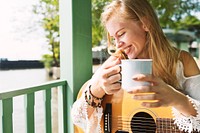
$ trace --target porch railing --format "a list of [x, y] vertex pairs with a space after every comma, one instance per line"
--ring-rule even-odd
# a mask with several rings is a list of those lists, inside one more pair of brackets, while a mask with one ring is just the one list
[[67, 119], [67, 111], [66, 107], [67, 103], [67, 93], [66, 95], [67, 81], [65, 80], [56, 80], [54, 81], [50, 81], [46, 83], [39, 85], [31, 87], [15, 90], [14, 91], [4, 92], [0, 93], [0, 133], [13, 133], [13, 115], [12, 117], [13, 111], [13, 98], [17, 96], [24, 96], [24, 100], [25, 106], [24, 104], [25, 116], [25, 127], [26, 133], [35, 133], [35, 123], [34, 125], [35, 119], [35, 110], [34, 106], [35, 102], [35, 93], [39, 91], [43, 91], [44, 95], [43, 94], [44, 104], [44, 121], [45, 125], [44, 130], [45, 128], [45, 133], [52, 133], [52, 119], [51, 112], [52, 114], [51, 103], [52, 94], [51, 96], [52, 87], [53, 88], [57, 87], [58, 91], [58, 132], [61, 133], [66, 133]]

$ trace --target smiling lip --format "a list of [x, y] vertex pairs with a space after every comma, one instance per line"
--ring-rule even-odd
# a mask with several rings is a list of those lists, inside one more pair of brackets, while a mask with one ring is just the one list
[[127, 55], [130, 51], [130, 49], [131, 45], [127, 46], [124, 50], [124, 51]]

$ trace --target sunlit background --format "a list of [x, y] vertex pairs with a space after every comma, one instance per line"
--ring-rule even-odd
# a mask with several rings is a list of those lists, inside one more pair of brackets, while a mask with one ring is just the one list
[[[46, 41], [45, 34], [44, 30], [39, 23], [40, 17], [39, 15], [33, 13], [33, 5], [37, 4], [40, 0], [1, 0], [0, 9], [0, 58], [11, 60], [41, 60], [43, 54], [48, 53], [48, 45]], [[47, 75], [47, 71], [43, 68], [39, 69], [34, 69], [12, 70], [0, 70], [0, 92], [12, 90], [45, 82], [50, 80]], [[23, 108], [24, 104], [23, 99], [25, 97], [15, 97], [14, 100], [14, 109], [13, 113], [14, 129], [13, 129], [15, 133], [25, 133], [25, 116]], [[42, 107], [43, 103], [41, 98], [43, 93], [39, 92], [36, 95], [35, 103], [35, 107], [37, 110], [35, 113], [35, 127], [36, 127], [35, 131], [38, 133], [44, 133], [44, 117], [42, 117], [44, 112]]]
[[44, 31], [39, 22], [39, 16], [33, 13], [33, 5], [37, 4], [38, 0], [1, 0], [0, 9], [0, 15], [1, 19], [0, 20], [0, 58], [6, 58], [9, 60], [40, 60], [43, 54], [48, 52]]
[[[33, 13], [33, 5], [37, 5], [39, 2], [39, 0], [0, 0], [0, 59], [17, 60], [41, 60], [43, 55], [49, 53], [47, 40], [46, 39], [44, 29], [39, 22], [41, 20], [41, 16]], [[47, 69], [43, 68], [39, 69], [27, 69], [19, 70], [15, 69], [11, 70], [0, 70], [0, 92], [12, 90], [35, 85], [51, 80], [48, 74]], [[25, 133], [24, 110], [22, 110], [24, 105], [23, 100], [24, 97], [17, 97], [14, 102], [14, 110], [13, 115], [14, 123], [14, 133]], [[44, 122], [43, 113], [42, 102], [40, 102], [44, 100], [40, 97], [36, 96], [35, 108], [38, 108], [38, 111], [35, 116], [37, 117], [35, 121], [36, 125], [36, 133], [44, 133], [44, 126], [43, 120]], [[102, 49], [107, 49], [104, 45], [103, 47], [97, 47], [93, 48], [94, 53], [93, 54], [93, 58], [96, 56], [100, 61], [101, 64], [103, 62], [102, 57]], [[57, 119], [55, 116], [55, 124], [53, 124], [55, 129], [53, 130], [57, 130]], [[195, 13], [195, 14], [200, 20], [200, 13]], [[55, 95], [53, 98], [56, 101]], [[39, 93], [38, 95], [43, 95]]]

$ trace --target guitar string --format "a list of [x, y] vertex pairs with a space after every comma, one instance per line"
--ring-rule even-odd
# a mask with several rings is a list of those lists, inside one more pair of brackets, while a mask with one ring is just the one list
[[146, 128], [136, 127], [131, 127], [128, 125], [121, 125], [116, 127], [120, 130], [122, 130], [129, 131], [134, 130], [134, 132], [135, 133], [135, 131], [142, 131], [140, 130], [144, 131], [144, 128], [146, 132], [147, 131], [155, 132], [155, 128], [150, 128], [152, 127], [148, 128], [150, 127]]
[[142, 128], [138, 126], [139, 127], [133, 127], [131, 126], [130, 128], [130, 126], [126, 124], [127, 125], [120, 125], [116, 127], [120, 130], [131, 131], [133, 129], [135, 131], [144, 130], [145, 129], [145, 131], [151, 131], [151, 132], [155, 131], [155, 128], [150, 127], [149, 129], [149, 127], [147, 128]]
[[151, 131], [155, 131], [156, 128], [158, 131], [170, 131], [168, 132], [174, 131], [172, 132], [176, 131], [175, 133], [181, 132], [180, 131], [177, 127], [175, 128], [172, 126], [167, 126], [164, 124], [166, 126], [156, 126], [156, 124], [145, 124], [144, 122], [142, 123], [134, 123], [127, 121], [124, 123], [124, 121], [121, 122], [123, 123], [117, 122], [117, 125], [118, 129], [124, 129], [122, 130], [126, 129], [130, 129], [130, 128], [135, 130], [139, 130], [142, 126], [142, 130], [143, 129]]
[[[144, 119], [146, 123], [147, 122], [148, 122], [146, 126], [149, 128], [152, 128], [156, 126], [156, 129], [157, 133], [163, 133], [163, 131], [177, 133], [185, 133], [182, 131], [180, 131], [176, 125], [175, 123], [174, 125], [174, 120], [170, 118], [156, 118], [156, 123], [155, 123], [153, 118], [141, 117], [132, 117], [135, 118], [133, 122], [133, 120], [130, 121], [130, 117], [128, 116], [122, 116], [112, 117], [112, 115], [110, 115], [112, 120], [117, 121], [117, 128], [120, 129], [126, 130], [130, 130], [131, 126], [133, 128], [134, 126], [134, 130], [139, 130], [138, 127], [142, 128], [141, 127], [141, 125], [144, 129]], [[154, 131], [156, 130], [151, 130], [147, 129], [150, 131]], [[194, 131], [194, 132], [191, 133], [199, 133]], [[154, 121], [149, 121], [149, 120], [153, 120]], [[136, 123], [137, 121], [138, 123]], [[135, 125], [137, 124], [137, 126]], [[147, 130], [146, 128], [145, 130]], [[137, 119], [139, 120], [136, 120]]]
[[[156, 121], [167, 122], [173, 124], [174, 124], [174, 121], [169, 118], [161, 118], [163, 119], [159, 118], [156, 118]], [[130, 119], [131, 118], [127, 116], [127, 117], [122, 116], [112, 117], [111, 115], [111, 118], [115, 119], [119, 119], [123, 120], [127, 121], [125, 120], [129, 121]], [[138, 119], [147, 120], [153, 120], [154, 122], [154, 119], [153, 118], [139, 117], [132, 117], [134, 118], [140, 120]]]
[[[117, 122], [120, 128], [120, 126], [124, 126], [123, 127], [126, 125], [129, 125], [130, 123], [131, 127], [134, 123], [134, 127], [136, 127], [136, 123], [138, 126], [139, 127], [141, 127], [143, 124], [143, 126], [145, 125], [149, 127], [155, 127], [156, 124], [157, 129], [161, 129], [162, 131], [162, 129], [169, 130], [175, 130], [177, 129], [178, 131], [178, 127], [174, 125], [173, 121], [171, 119], [167, 118], [157, 119], [158, 121], [156, 122], [160, 124], [157, 124], [155, 123], [153, 118], [139, 117], [133, 117], [137, 119], [138, 119], [138, 118], [143, 120], [137, 120], [131, 121], [130, 122], [129, 117], [117, 116], [119, 117], [110, 117], [114, 120], [115, 120], [119, 121]], [[149, 121], [149, 120], [153, 120], [154, 121]], [[146, 124], [143, 123], [145, 122]], [[137, 123], [135, 122], [139, 122]], [[161, 121], [162, 120], [164, 121]]]

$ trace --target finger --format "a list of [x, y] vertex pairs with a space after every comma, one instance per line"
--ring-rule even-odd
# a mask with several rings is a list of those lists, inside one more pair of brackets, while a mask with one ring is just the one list
[[134, 75], [132, 78], [133, 80], [138, 81], [143, 81], [150, 82], [154, 83], [154, 85], [158, 84], [158, 82], [162, 81], [160, 79], [156, 77], [151, 74], [136, 74], [138, 75]]
[[136, 86], [138, 87], [134, 87], [129, 90], [133, 90], [128, 93], [134, 94], [137, 93], [148, 93], [153, 92], [153, 88], [152, 90], [153, 87], [151, 86]]
[[112, 84], [106, 87], [104, 87], [104, 92], [105, 90], [106, 94], [112, 94], [120, 90], [121, 88], [121, 84], [119, 83], [116, 83]]
[[158, 100], [155, 93], [146, 93], [144, 94], [135, 94], [133, 97], [133, 99], [138, 100]]
[[116, 65], [116, 66], [111, 67], [106, 69], [105, 70], [103, 73], [103, 78], [108, 78], [113, 75], [119, 74], [120, 72], [120, 67]]
[[108, 78], [109, 81], [107, 82], [113, 83], [111, 84], [118, 82], [121, 78], [121, 77], [120, 73], [116, 73], [118, 74], [113, 75]]
[[117, 93], [120, 89], [113, 89], [115, 90], [111, 90], [107, 93], [105, 93], [109, 95]]
[[161, 107], [161, 103], [159, 101], [155, 101], [153, 102], [142, 102], [142, 104], [141, 105], [148, 108], [152, 108]]
[[114, 56], [110, 56], [104, 63], [102, 66], [104, 66], [102, 67], [106, 69], [112, 67], [120, 63], [120, 59]]
[[117, 90], [121, 89], [121, 84], [117, 82], [115, 83], [114, 83], [109, 86], [111, 90]]

